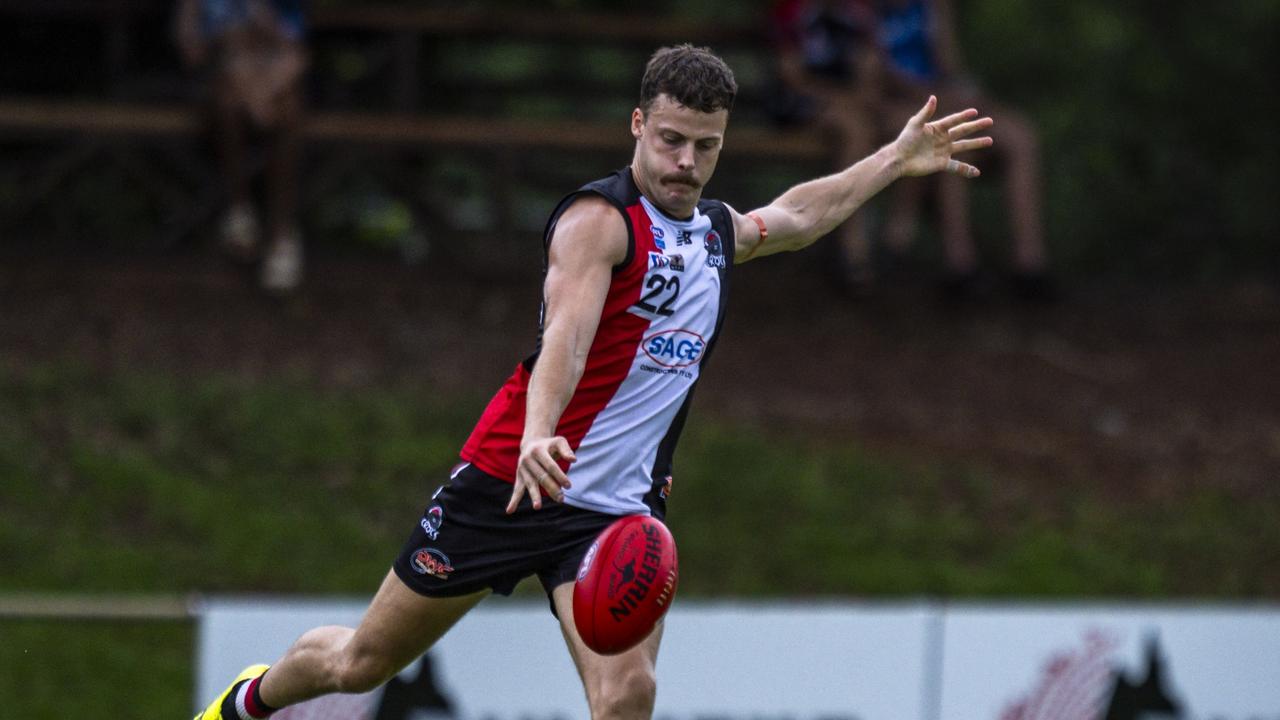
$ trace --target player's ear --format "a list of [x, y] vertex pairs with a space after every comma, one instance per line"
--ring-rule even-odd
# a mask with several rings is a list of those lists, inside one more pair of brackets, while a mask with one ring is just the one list
[[641, 139], [645, 116], [644, 111], [638, 107], [633, 110], [631, 121], [631, 131], [634, 138], [638, 140]]

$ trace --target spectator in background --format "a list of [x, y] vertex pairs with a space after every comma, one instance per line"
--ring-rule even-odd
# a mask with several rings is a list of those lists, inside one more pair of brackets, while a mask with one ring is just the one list
[[[304, 44], [305, 25], [300, 0], [179, 0], [176, 22], [177, 41], [184, 60], [189, 66], [210, 69], [215, 108], [216, 142], [229, 205], [220, 227], [220, 244], [233, 257], [251, 262], [261, 255], [260, 282], [270, 292], [287, 292], [296, 288], [302, 278], [303, 250], [297, 219], [298, 190], [304, 74], [308, 62]], [[262, 131], [265, 145], [265, 194], [269, 236], [263, 253], [260, 221], [251, 201], [249, 162], [249, 130]]]
[[[1051, 296], [1040, 208], [1039, 167], [1036, 131], [1023, 115], [986, 97], [961, 70], [948, 0], [780, 0], [771, 15], [781, 86], [774, 97], [774, 116], [785, 124], [818, 124], [832, 137], [838, 162], [843, 165], [874, 150], [916, 111], [915, 98], [933, 93], [948, 107], [992, 107], [994, 147], [1004, 162], [1006, 193], [1010, 212], [1013, 290], [1021, 297], [1043, 300]], [[939, 177], [907, 180], [894, 187], [882, 233], [888, 256], [901, 255], [915, 239], [920, 205], [929, 182], [936, 182], [940, 230], [945, 261], [943, 288], [952, 299], [969, 297], [980, 291], [979, 259], [970, 220], [968, 187], [957, 177]], [[865, 212], [860, 210], [839, 231], [840, 269], [845, 286], [859, 295], [873, 291], [875, 281], [870, 233]]]
[[[867, 0], [783, 0], [772, 7], [770, 32], [776, 52], [780, 85], [771, 100], [774, 117], [783, 124], [817, 125], [835, 142], [834, 166], [846, 167], [875, 151], [880, 134], [879, 54], [876, 47], [874, 11]], [[850, 290], [860, 294], [870, 290], [873, 279], [870, 267], [871, 244], [865, 211], [859, 211], [837, 229], [837, 242], [832, 246], [839, 254], [840, 281]]]
[[[1049, 300], [1054, 293], [1047, 274], [1048, 264], [1041, 213], [1041, 183], [1037, 132], [1025, 115], [988, 97], [962, 68], [950, 0], [878, 0], [876, 9], [878, 33], [883, 53], [883, 106], [894, 113], [886, 119], [889, 126], [912, 115], [902, 104], [923, 94], [936, 94], [943, 105], [951, 107], [986, 107], [995, 123], [990, 133], [995, 140], [992, 152], [1000, 154], [1010, 223], [1012, 283], [1015, 294], [1027, 300]], [[968, 188], [954, 177], [941, 177], [901, 184], [893, 189], [883, 237], [889, 248], [901, 252], [914, 240], [918, 208], [928, 181], [936, 182], [940, 232], [946, 264], [945, 291], [954, 298], [968, 298], [980, 289], [979, 259], [970, 220]]]

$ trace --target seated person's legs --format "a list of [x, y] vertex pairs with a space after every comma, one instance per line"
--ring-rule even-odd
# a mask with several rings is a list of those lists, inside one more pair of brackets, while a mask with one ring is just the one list
[[[847, 167], [875, 152], [877, 136], [875, 112], [867, 97], [858, 92], [832, 98], [817, 118], [817, 124], [834, 139], [838, 167]], [[834, 231], [841, 261], [842, 281], [853, 290], [869, 290], [874, 280], [871, 262], [871, 241], [866, 212], [858, 211]]]
[[298, 175], [301, 159], [302, 90], [300, 81], [296, 80], [277, 97], [274, 126], [271, 132], [267, 170], [268, 216], [270, 220], [271, 238], [261, 270], [261, 283], [264, 288], [275, 291], [287, 291], [296, 287], [302, 279], [303, 247], [297, 220]]

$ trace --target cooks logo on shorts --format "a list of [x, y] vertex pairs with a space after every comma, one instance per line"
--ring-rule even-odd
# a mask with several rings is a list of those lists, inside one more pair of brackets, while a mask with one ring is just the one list
[[443, 580], [448, 580], [454, 568], [451, 564], [449, 558], [437, 549], [424, 547], [415, 551], [411, 559], [411, 565], [418, 574], [431, 576]]
[[438, 539], [439, 531], [443, 521], [443, 509], [438, 503], [430, 507], [424, 516], [420, 521], [420, 526], [429, 538], [433, 540]]
[[722, 243], [719, 235], [715, 230], [711, 230], [706, 233], [704, 240], [704, 246], [707, 252], [706, 264], [710, 267], [717, 268], [724, 268], [726, 265]]
[[705, 341], [699, 334], [687, 330], [679, 329], [657, 333], [642, 340], [642, 348], [646, 355], [655, 362], [663, 366], [672, 368], [685, 367], [696, 363], [700, 358], [705, 348]]

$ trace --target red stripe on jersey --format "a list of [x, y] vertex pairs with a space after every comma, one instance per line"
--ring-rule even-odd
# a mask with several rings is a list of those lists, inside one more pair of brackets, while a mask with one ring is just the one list
[[642, 206], [637, 204], [627, 208], [635, 240], [635, 252], [630, 264], [614, 276], [601, 315], [602, 319], [589, 352], [586, 367], [574, 395], [561, 417], [556, 433], [564, 436], [572, 448], [577, 449], [597, 416], [608, 404], [630, 372], [639, 345], [651, 321], [628, 312], [629, 308], [640, 300], [649, 261], [649, 252], [657, 250], [650, 229], [652, 222]]
[[485, 409], [460, 453], [461, 457], [490, 475], [514, 482], [515, 474], [524, 424], [529, 374], [521, 363], [491, 400]]
[[[565, 437], [575, 452], [598, 415], [608, 404], [628, 375], [649, 321], [627, 312], [640, 298], [651, 252], [657, 249], [650, 229], [652, 222], [642, 206], [638, 203], [626, 209], [635, 240], [632, 261], [613, 275], [601, 314], [601, 319], [580, 380], [557, 425], [556, 434]], [[521, 364], [490, 402], [461, 451], [461, 457], [491, 475], [513, 483], [518, 462], [520, 441], [523, 436], [530, 374]], [[561, 468], [567, 471], [569, 463], [561, 461]]]

